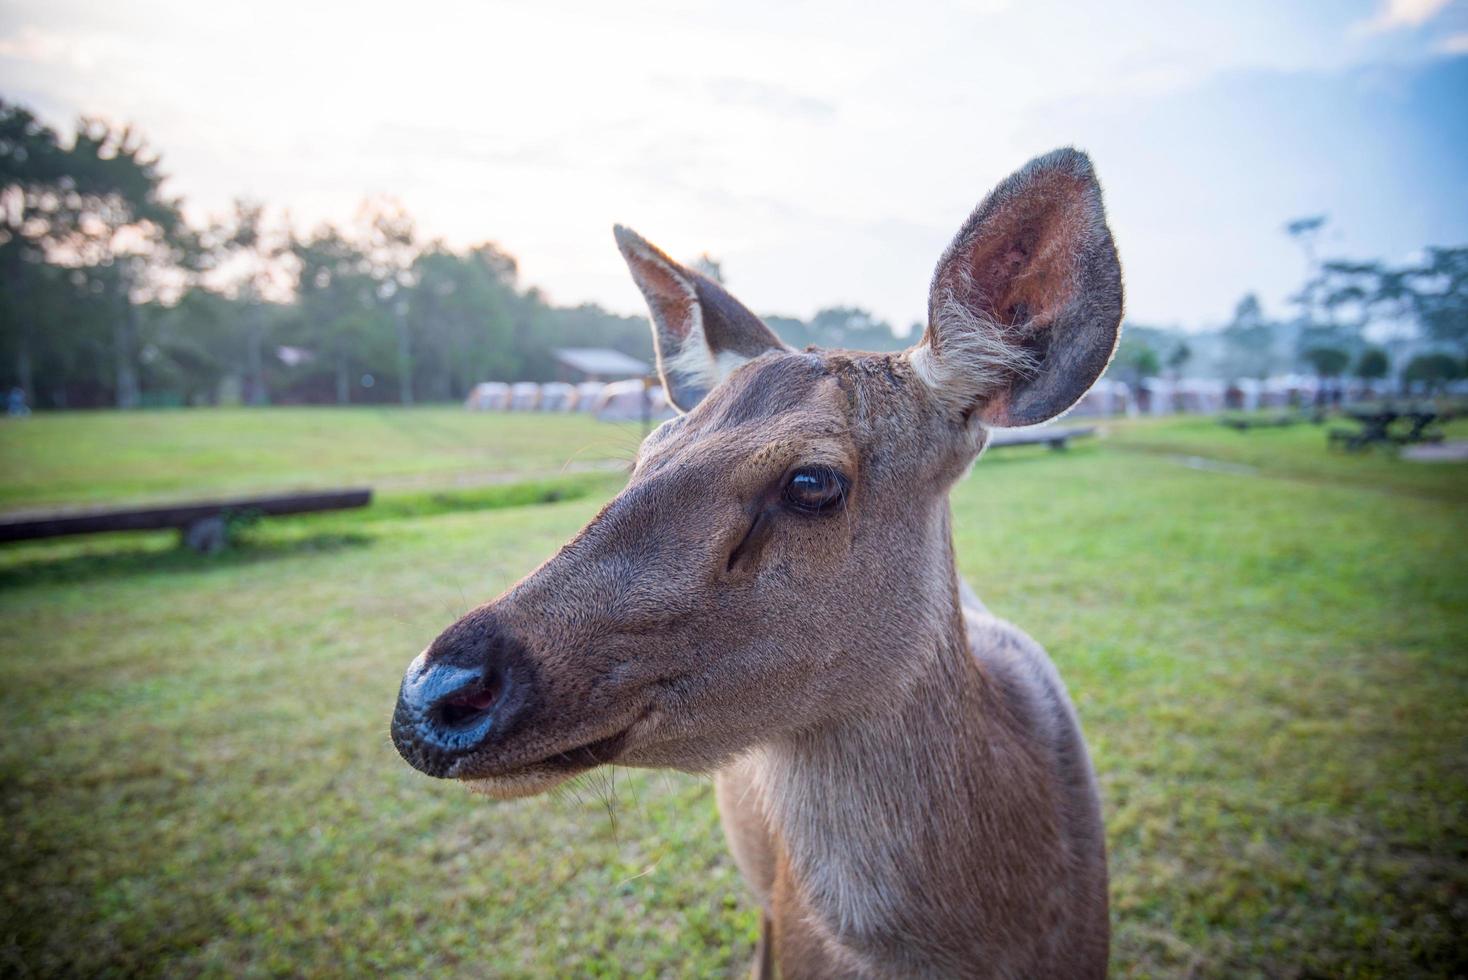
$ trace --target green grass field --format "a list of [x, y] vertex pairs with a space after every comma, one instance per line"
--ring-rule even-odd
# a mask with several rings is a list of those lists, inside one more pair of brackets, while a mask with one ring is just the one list
[[556, 473], [630, 458], [640, 438], [641, 426], [600, 423], [585, 415], [472, 413], [451, 407], [397, 408], [282, 408], [40, 414], [20, 425], [0, 425], [0, 511], [55, 504], [96, 504], [117, 501], [365, 484], [405, 489]]
[[[274, 410], [56, 417], [0, 426], [1, 502], [15, 506], [349, 480], [405, 479], [368, 511], [264, 522], [214, 559], [179, 551], [170, 535], [105, 536], [0, 548], [0, 707], [9, 724], [0, 748], [0, 973], [31, 974], [341, 975], [373, 971], [470, 976], [699, 976], [741, 974], [751, 953], [757, 917], [724, 850], [707, 779], [608, 769], [553, 797], [491, 804], [410, 771], [388, 744], [386, 724], [403, 666], [446, 624], [546, 558], [616, 490], [615, 474], [582, 474], [508, 487], [478, 484], [497, 472], [552, 474], [571, 456], [624, 457], [636, 435], [583, 420], [491, 419], [442, 410]], [[1327, 456], [1318, 428], [1231, 433], [1204, 419], [1127, 424], [1070, 451], [1006, 450], [987, 456], [953, 495], [961, 567], [982, 597], [1049, 647], [1077, 702], [1104, 790], [1113, 880], [1113, 972], [1120, 976], [1454, 976], [1468, 971], [1468, 558], [1463, 551], [1468, 467]]]

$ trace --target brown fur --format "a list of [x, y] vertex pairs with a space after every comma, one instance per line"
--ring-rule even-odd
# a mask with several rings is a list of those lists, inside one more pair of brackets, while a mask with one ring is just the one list
[[[1055, 404], [1088, 386], [1114, 346], [1116, 322], [1079, 321], [1087, 309], [1119, 318], [1120, 297], [1083, 295], [1095, 283], [1119, 285], [1119, 273], [1075, 268], [1101, 254], [1085, 248], [1104, 221], [1088, 163], [1072, 150], [987, 199], [940, 264], [933, 290], [989, 277], [983, 296], [1022, 297], [1053, 337], [1030, 374], [1013, 372], [957, 398], [933, 379], [956, 384], [977, 346], [952, 331], [1008, 329], [985, 304], [961, 322], [934, 321], [924, 346], [908, 353], [792, 352], [771, 336], [755, 357], [745, 310], [698, 319], [710, 357], [736, 350], [743, 358], [686, 414], [663, 425], [644, 442], [627, 488], [554, 557], [495, 601], [469, 614], [429, 650], [424, 662], [503, 659], [519, 691], [514, 725], [461, 758], [447, 771], [494, 796], [533, 793], [600, 762], [716, 773], [719, 804], [730, 849], [766, 914], [757, 973], [790, 976], [1099, 976], [1105, 972], [1108, 941], [1105, 852], [1095, 782], [1074, 712], [1053, 666], [1037, 644], [969, 599], [954, 569], [947, 493], [983, 449], [985, 406]], [[815, 464], [841, 472], [849, 483], [843, 504], [821, 515], [793, 511], [782, 495], [793, 470]], [[691, 274], [634, 236], [623, 247], [639, 284], [672, 298], [701, 295]], [[972, 243], [1011, 242], [1017, 227], [1029, 263]], [[681, 302], [651, 303], [654, 318], [691, 315]], [[411, 736], [394, 732], [405, 755], [420, 765]], [[677, 325], [659, 324], [659, 338], [678, 339]], [[724, 322], [741, 332], [737, 342], [718, 336]], [[1061, 353], [1072, 342], [1106, 350]]]

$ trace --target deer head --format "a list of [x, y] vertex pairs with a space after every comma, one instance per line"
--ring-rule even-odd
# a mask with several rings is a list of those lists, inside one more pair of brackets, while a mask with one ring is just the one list
[[792, 350], [718, 284], [679, 265], [628, 229], [616, 228], [616, 240], [651, 311], [660, 371], [679, 414], [642, 443], [627, 487], [551, 559], [504, 594], [450, 625], [407, 669], [391, 728], [403, 758], [427, 774], [461, 779], [495, 797], [527, 796], [604, 762], [707, 772], [766, 739], [888, 708], [908, 695], [925, 631], [953, 626], [956, 582], [948, 526], [947, 492], [983, 450], [988, 425], [1029, 425], [1055, 417], [1075, 403], [1105, 368], [1116, 344], [1122, 305], [1120, 271], [1090, 161], [1067, 148], [1036, 159], [1003, 182], [980, 204], [940, 259], [930, 288], [927, 331], [912, 350], [888, 354]]

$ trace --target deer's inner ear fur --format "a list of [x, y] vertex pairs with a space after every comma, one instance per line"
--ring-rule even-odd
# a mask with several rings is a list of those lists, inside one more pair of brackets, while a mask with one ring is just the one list
[[689, 411], [715, 386], [745, 362], [769, 350], [786, 348], [764, 323], [715, 282], [676, 263], [630, 229], [619, 225], [614, 228], [617, 244], [649, 306], [659, 370], [671, 403], [683, 412]]
[[1118, 341], [1122, 309], [1120, 268], [1089, 158], [1074, 149], [1061, 149], [1036, 159], [1000, 184], [975, 210], [939, 261], [930, 290], [928, 330], [910, 356], [916, 370], [955, 414], [1000, 426], [1030, 425], [1053, 418], [1073, 406], [1106, 368]]

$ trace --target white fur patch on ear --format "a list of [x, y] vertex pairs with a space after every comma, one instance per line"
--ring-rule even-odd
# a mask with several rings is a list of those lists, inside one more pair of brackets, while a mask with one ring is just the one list
[[1039, 367], [1031, 351], [1008, 338], [1007, 332], [1023, 335], [1023, 327], [1006, 329], [971, 309], [948, 290], [940, 299], [934, 312], [934, 329], [928, 332], [941, 338], [941, 347], [935, 351], [927, 337], [906, 355], [913, 369], [952, 414], [961, 415], [969, 412], [975, 404], [1011, 386], [1017, 378], [1033, 377]]
[[785, 348], [767, 326], [716, 283], [686, 269], [626, 227], [617, 224], [613, 232], [634, 280], [648, 302], [660, 371], [671, 403], [680, 411], [690, 410], [709, 392], [750, 359], [766, 351]]
[[712, 353], [703, 337], [702, 324], [698, 323], [689, 337], [680, 346], [675, 354], [663, 358], [663, 367], [665, 371], [676, 375], [691, 387], [711, 390], [751, 359], [733, 351], [721, 351], [716, 354]]
[[666, 373], [676, 374], [690, 386], [706, 389], [712, 388], [715, 371], [703, 326], [702, 311], [693, 287], [690, 282], [686, 287], [690, 297], [688, 308], [687, 328], [680, 338], [676, 350], [660, 350], [662, 370]]

